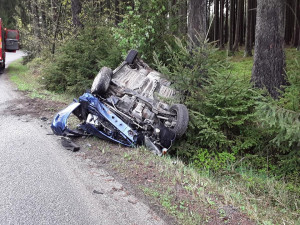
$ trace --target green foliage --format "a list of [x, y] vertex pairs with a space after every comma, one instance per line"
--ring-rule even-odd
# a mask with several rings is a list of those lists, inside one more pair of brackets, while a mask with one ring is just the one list
[[106, 66], [114, 68], [118, 65], [121, 60], [121, 55], [116, 43], [110, 34], [111, 30], [106, 27], [87, 27], [79, 34], [71, 38], [59, 48], [54, 58], [44, 70], [45, 74], [43, 82], [48, 90], [59, 92], [67, 91], [68, 93], [80, 94], [91, 87], [91, 83], [101, 67]]
[[171, 34], [177, 28], [173, 26], [168, 18], [168, 1], [160, 0], [153, 1], [143, 0], [135, 0], [134, 3], [135, 6], [134, 9], [130, 6], [126, 7], [127, 13], [124, 14], [122, 22], [118, 24], [118, 27], [114, 28], [113, 31], [114, 36], [123, 50], [123, 54], [124, 56], [129, 49], [136, 49], [143, 54], [143, 58], [150, 64], [153, 60], [152, 55], [154, 50], [159, 54], [159, 58], [164, 61], [165, 45], [165, 41], [172, 42], [173, 38]]
[[235, 159], [235, 157], [233, 153], [223, 152], [218, 153], [212, 152], [206, 149], [201, 149], [197, 151], [196, 152], [192, 158], [192, 164], [197, 168], [206, 169], [204, 170], [213, 171], [217, 171], [227, 169], [230, 165], [234, 163]]
[[168, 67], [158, 62], [158, 66], [162, 72], [168, 76], [175, 82], [174, 86], [185, 95], [184, 103], [189, 107], [190, 117], [190, 124], [186, 142], [192, 145], [195, 151], [200, 148], [208, 149], [212, 152], [227, 152], [236, 155], [241, 154], [243, 150], [248, 150], [254, 147], [259, 141], [258, 131], [255, 126], [255, 116], [254, 112], [257, 93], [253, 91], [250, 84], [247, 80], [237, 78], [228, 73], [224, 74], [217, 71], [226, 68], [226, 62], [216, 61], [214, 57], [215, 51], [207, 42], [195, 50], [189, 51], [184, 43], [177, 39], [177, 44], [181, 51], [177, 52], [172, 51], [172, 48], [168, 48], [169, 54], [172, 55]]
[[[286, 153], [284, 152], [289, 151], [286, 149], [293, 146], [296, 147], [300, 141], [300, 123], [299, 119], [300, 117], [300, 113], [283, 108], [277, 105], [275, 101], [272, 105], [272, 103], [260, 102], [258, 109], [258, 114], [259, 112], [263, 126], [267, 126], [276, 131], [276, 135], [272, 141], [275, 144], [279, 147], [281, 147], [281, 152]], [[288, 148], [282, 148], [286, 146]]]
[[15, 10], [17, 3], [18, 5], [19, 0], [12, 1], [10, 0], [1, 0], [0, 9], [0, 18], [3, 20], [4, 26], [5, 27], [9, 29], [15, 29], [16, 21], [15, 15], [17, 14], [16, 10]]
[[217, 172], [226, 169], [230, 163], [232, 169], [243, 165], [263, 173], [272, 173], [280, 177], [284, 177], [296, 182], [298, 178], [300, 161], [299, 153], [300, 133], [300, 124], [299, 119], [300, 113], [283, 107], [298, 104], [300, 90], [299, 79], [294, 73], [289, 77], [291, 86], [287, 87], [284, 96], [280, 102], [264, 97], [260, 91], [253, 89], [248, 76], [239, 76], [230, 72], [228, 63], [221, 60], [213, 47], [206, 43], [195, 49], [189, 50], [188, 45], [177, 38], [176, 43], [178, 48], [174, 51], [171, 46], [167, 47], [170, 57], [168, 66], [162, 63], [155, 57], [156, 62], [160, 71], [168, 76], [174, 83], [174, 87], [182, 93], [184, 103], [190, 111], [190, 121], [189, 128], [184, 139], [175, 146], [177, 154], [199, 168]]
[[288, 80], [290, 84], [285, 90], [282, 98], [278, 101], [267, 99], [264, 101], [259, 102], [257, 109], [258, 116], [261, 120], [261, 124], [272, 134], [271, 144], [273, 144], [271, 153], [276, 159], [276, 163], [278, 164], [278, 168], [276, 168], [276, 174], [287, 177], [291, 180], [297, 181], [299, 176], [300, 166], [300, 112], [299, 104], [300, 90], [300, 73], [299, 75], [300, 67], [297, 62], [295, 69], [288, 72]]
[[[295, 62], [293, 70], [288, 71], [287, 73], [287, 77], [289, 82], [289, 86], [286, 87], [283, 96], [280, 100], [280, 105], [289, 110], [300, 112], [300, 64], [298, 60], [292, 60]], [[300, 56], [299, 59], [300, 61]]]
[[25, 28], [19, 28], [19, 30], [21, 34], [21, 38], [20, 43], [23, 49], [25, 50], [26, 54], [24, 57], [23, 65], [24, 64], [26, 64], [33, 60], [34, 58], [38, 56], [39, 53], [45, 49], [45, 47], [41, 41], [41, 40], [32, 35], [31, 34], [27, 27]]

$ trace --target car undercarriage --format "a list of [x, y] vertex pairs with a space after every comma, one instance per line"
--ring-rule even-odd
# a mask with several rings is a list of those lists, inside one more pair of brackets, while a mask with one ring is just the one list
[[[77, 136], [86, 135], [93, 135], [103, 139], [112, 141], [123, 145], [132, 147], [139, 145], [144, 145], [156, 154], [160, 155], [164, 154], [169, 150], [176, 138], [180, 138], [187, 129], [189, 118], [187, 108], [182, 104], [167, 104], [174, 101], [176, 96], [176, 91], [171, 87], [171, 83], [158, 72], [152, 69], [138, 57], [136, 50], [131, 50], [125, 60], [120, 66], [113, 71], [107, 67], [102, 68], [95, 78], [90, 93], [85, 93], [65, 109], [59, 112], [55, 117], [51, 126], [54, 133], [58, 135], [73, 135]], [[78, 117], [82, 122], [78, 125], [76, 130], [70, 130], [67, 125], [67, 120], [71, 113]]]

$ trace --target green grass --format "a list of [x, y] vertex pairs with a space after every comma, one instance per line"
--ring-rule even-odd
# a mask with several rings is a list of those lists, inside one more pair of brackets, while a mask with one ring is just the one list
[[51, 100], [61, 102], [71, 102], [74, 96], [67, 94], [58, 94], [45, 90], [41, 82], [41, 75], [38, 69], [37, 62], [33, 61], [33, 62], [27, 65], [22, 65], [22, 59], [15, 61], [9, 65], [8, 70], [9, 77], [13, 83], [15, 83], [18, 89], [18, 90], [27, 92], [30, 98], [38, 98]]
[[289, 74], [290, 71], [297, 71], [297, 69], [296, 65], [300, 63], [300, 51], [298, 51], [294, 48], [287, 48], [285, 52], [286, 54], [286, 70]]
[[164, 193], [160, 193], [157, 189], [140, 186], [140, 188], [146, 195], [150, 196], [158, 201], [165, 210], [171, 215], [178, 219], [183, 224], [199, 224], [204, 222], [200, 216], [196, 214], [192, 216], [191, 216], [187, 206], [185, 206], [185, 202], [183, 201], [179, 202], [179, 204], [173, 204], [175, 203], [171, 200], [175, 198], [176, 197], [172, 194], [170, 189], [168, 190]]
[[[243, 56], [244, 52], [241, 48], [240, 51], [236, 52], [234, 56], [229, 57], [227, 56], [227, 52], [226, 50], [222, 50], [217, 52], [217, 57], [221, 60], [225, 60], [230, 63], [229, 68], [226, 68], [227, 71], [239, 77], [244, 77], [250, 80], [251, 78], [253, 63], [253, 57], [245, 57]], [[292, 71], [296, 69], [297, 62], [300, 63], [300, 52], [298, 51], [294, 48], [286, 48], [285, 50], [286, 64], [286, 70], [287, 72]]]
[[33, 85], [32, 84], [37, 82], [33, 79], [33, 77], [28, 76], [31, 78], [28, 80], [27, 72], [29, 70], [27, 66], [21, 64], [22, 60], [23, 59], [20, 59], [10, 64], [8, 68], [8, 72], [10, 76], [10, 78], [17, 86], [19, 90], [24, 91], [33, 91]]

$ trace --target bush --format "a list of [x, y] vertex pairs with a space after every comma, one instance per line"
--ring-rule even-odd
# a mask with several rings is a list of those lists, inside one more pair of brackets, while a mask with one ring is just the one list
[[273, 145], [270, 153], [278, 165], [275, 169], [276, 174], [281, 177], [285, 177], [290, 180], [299, 181], [300, 161], [300, 108], [299, 104], [300, 90], [300, 66], [298, 63], [294, 70], [288, 72], [288, 80], [290, 84], [285, 90], [281, 99], [277, 101], [271, 99], [267, 99], [258, 103], [257, 111], [261, 124], [272, 133], [272, 138], [269, 143]]
[[[188, 153], [187, 157], [193, 156], [192, 159], [195, 159], [195, 154], [199, 156], [200, 149], [208, 149], [212, 154], [219, 155], [224, 152], [230, 153], [234, 157], [241, 156], [246, 152], [256, 147], [261, 138], [260, 131], [255, 124], [256, 120], [254, 112], [256, 104], [256, 99], [259, 94], [253, 90], [248, 80], [236, 77], [230, 74], [219, 73], [218, 70], [223, 70], [227, 66], [225, 62], [214, 60], [215, 49], [207, 43], [200, 47], [189, 51], [186, 44], [177, 39], [177, 44], [181, 51], [177, 52], [168, 47], [169, 53], [172, 57], [168, 66], [158, 63], [160, 70], [174, 81], [174, 86], [183, 93], [185, 97], [184, 102], [189, 109], [190, 115], [190, 125], [186, 137], [185, 144], [188, 143], [191, 148]], [[178, 153], [185, 155], [186, 151]]]
[[261, 173], [272, 173], [279, 177], [284, 177], [291, 181], [298, 182], [300, 159], [299, 155], [300, 141], [300, 125], [299, 98], [300, 88], [298, 71], [289, 74], [290, 85], [279, 102], [267, 97], [264, 92], [254, 89], [248, 78], [237, 75], [232, 75], [228, 69], [228, 64], [221, 61], [219, 57], [215, 57], [216, 51], [210, 44], [206, 43], [195, 49], [189, 50], [187, 43], [176, 39], [177, 47], [175, 51], [168, 45], [168, 53], [171, 57], [168, 65], [162, 64], [156, 56], [155, 60], [160, 71], [168, 76], [174, 82], [174, 86], [184, 96], [182, 100], [189, 110], [190, 116], [189, 128], [184, 139], [175, 146], [177, 154], [198, 168], [217, 172], [226, 169], [230, 163], [232, 169], [237, 168], [242, 165]]
[[44, 72], [45, 74], [43, 82], [48, 90], [59, 92], [67, 92], [75, 94], [80, 94], [91, 87], [91, 83], [101, 67], [106, 66], [114, 68], [121, 62], [121, 54], [116, 43], [111, 35], [111, 30], [106, 27], [87, 27], [76, 36], [71, 38], [58, 49], [51, 63], [45, 67]]

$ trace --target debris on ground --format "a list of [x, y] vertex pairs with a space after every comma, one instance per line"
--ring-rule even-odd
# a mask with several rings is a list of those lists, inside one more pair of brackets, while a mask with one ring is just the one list
[[80, 147], [72, 141], [71, 140], [64, 137], [63, 138], [62, 136], [61, 141], [62, 146], [68, 150], [74, 151], [73, 152], [81, 150], [80, 149]]

